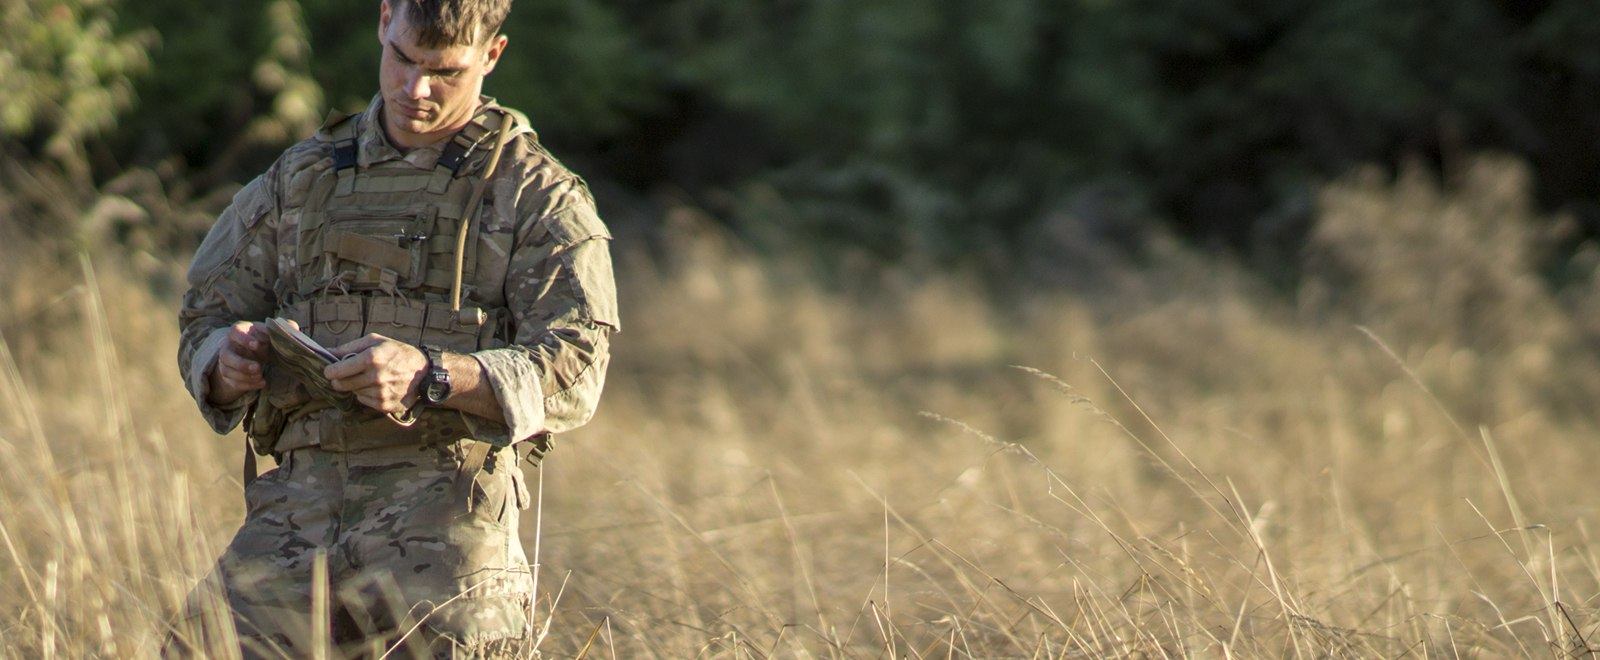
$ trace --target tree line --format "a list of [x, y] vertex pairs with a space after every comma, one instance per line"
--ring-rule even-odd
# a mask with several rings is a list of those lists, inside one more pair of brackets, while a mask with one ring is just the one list
[[[929, 0], [716, 2], [712, 0], [517, 0], [506, 29], [514, 46], [488, 85], [489, 93], [528, 112], [545, 139], [593, 182], [649, 204], [663, 189], [693, 201], [755, 242], [847, 247], [890, 260], [914, 257], [950, 262], [1023, 250], [1039, 224], [1068, 218], [1111, 242], [1156, 221], [1196, 241], [1230, 247], [1247, 256], [1291, 255], [1309, 227], [1314, 187], [1360, 163], [1425, 159], [1444, 171], [1457, 154], [1490, 149], [1519, 155], [1532, 165], [1541, 204], [1575, 214], [1592, 237], [1600, 223], [1600, 27], [1587, 0], [1440, 0], [1408, 4], [1375, 0]], [[4, 76], [26, 89], [0, 107], [8, 152], [79, 168], [83, 177], [102, 181], [127, 167], [161, 164], [197, 190], [246, 178], [331, 108], [359, 109], [375, 90], [375, 4], [330, 0], [19, 0], [0, 12]]]

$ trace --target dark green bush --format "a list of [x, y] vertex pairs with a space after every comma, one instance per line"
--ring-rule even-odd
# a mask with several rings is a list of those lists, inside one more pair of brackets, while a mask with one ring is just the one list
[[[1447, 172], [1458, 155], [1487, 148], [1517, 153], [1533, 163], [1536, 191], [1545, 206], [1571, 209], [1594, 230], [1600, 219], [1600, 30], [1587, 0], [1384, 2], [1377, 0], [1163, 0], [849, 1], [519, 0], [506, 29], [514, 44], [488, 92], [527, 111], [548, 140], [591, 179], [648, 205], [662, 191], [712, 210], [752, 239], [860, 247], [887, 259], [916, 254], [949, 261], [1022, 251], [1041, 222], [1071, 221], [1111, 227], [1163, 219], [1195, 239], [1291, 259], [1308, 225], [1308, 190], [1358, 164], [1420, 158]], [[248, 176], [329, 107], [360, 108], [374, 91], [376, 3], [335, 0], [145, 0], [118, 4], [117, 35], [159, 34], [149, 71], [138, 79], [137, 104], [104, 139], [107, 168], [170, 161], [200, 189]], [[87, 87], [119, 91], [137, 67], [131, 58]], [[39, 42], [14, 39], [12, 56], [40, 63]], [[62, 3], [26, 0], [20, 6], [35, 14]], [[6, 111], [13, 135], [19, 112]]]

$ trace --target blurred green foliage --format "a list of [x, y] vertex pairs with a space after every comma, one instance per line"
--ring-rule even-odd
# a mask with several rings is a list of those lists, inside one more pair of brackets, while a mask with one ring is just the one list
[[30, 138], [36, 150], [70, 167], [81, 163], [82, 141], [88, 135], [111, 126], [119, 112], [132, 101], [132, 77], [147, 68], [146, 48], [152, 36], [149, 32], [114, 35], [113, 16], [105, 0], [57, 0], [53, 2], [8, 2], [0, 5], [0, 90], [0, 136]]
[[[664, 192], [712, 210], [750, 238], [856, 248], [886, 258], [982, 259], [1002, 264], [1017, 251], [1049, 249], [1032, 241], [1046, 224], [1072, 222], [1109, 241], [1153, 218], [1167, 221], [1194, 238], [1261, 254], [1293, 255], [1309, 228], [1310, 189], [1357, 164], [1423, 158], [1446, 170], [1458, 155], [1481, 149], [1509, 150], [1531, 162], [1541, 201], [1600, 226], [1600, 28], [1590, 0], [1454, 0], [1414, 4], [1365, 0], [879, 0], [867, 3], [838, 0], [517, 0], [506, 29], [513, 45], [487, 92], [528, 112], [548, 141], [592, 180], [650, 205]], [[118, 165], [173, 159], [217, 180], [246, 178], [327, 107], [360, 108], [374, 92], [376, 3], [333, 0], [144, 0], [121, 3], [115, 38], [107, 38], [104, 1], [12, 0], [1, 35], [30, 30], [19, 17], [50, 16], [66, 6], [84, 37], [7, 40], [3, 55], [52, 72], [9, 85], [38, 100], [99, 93], [125, 99], [128, 76], [139, 70], [142, 34], [160, 34], [135, 107], [105, 139]], [[90, 48], [93, 75], [51, 88], [50, 75], [66, 76], [78, 60], [57, 50]], [[27, 132], [36, 110], [16, 110], [15, 95], [3, 107], [8, 133]], [[104, 129], [109, 115], [82, 125]]]
[[[629, 118], [628, 108], [653, 91], [649, 67], [650, 54], [639, 46], [617, 12], [602, 3], [590, 1], [522, 0], [516, 2], [504, 30], [512, 38], [511, 56], [500, 64], [486, 92], [528, 113], [543, 130], [555, 129], [580, 134], [596, 134], [622, 127]], [[316, 78], [335, 105], [347, 110], [363, 109], [375, 92], [376, 67], [379, 50], [376, 34], [377, 3], [355, 3], [339, 0], [302, 0], [314, 42], [317, 46]]]

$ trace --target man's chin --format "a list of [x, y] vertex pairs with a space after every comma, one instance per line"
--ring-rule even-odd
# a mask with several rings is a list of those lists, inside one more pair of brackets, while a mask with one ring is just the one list
[[388, 124], [392, 130], [418, 136], [434, 132], [437, 128], [430, 119], [420, 119], [405, 115], [390, 114]]
[[402, 130], [408, 133], [419, 136], [429, 134], [435, 131], [436, 127], [430, 122], [423, 120], [415, 120], [409, 119], [404, 121], [400, 125]]

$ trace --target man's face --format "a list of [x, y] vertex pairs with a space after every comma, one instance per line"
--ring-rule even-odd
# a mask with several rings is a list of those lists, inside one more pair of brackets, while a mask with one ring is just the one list
[[417, 44], [417, 35], [404, 11], [393, 11], [389, 0], [383, 0], [378, 33], [383, 52], [380, 67], [380, 87], [383, 100], [383, 119], [389, 137], [397, 146], [407, 149], [433, 144], [447, 138], [467, 123], [476, 111], [484, 78], [494, 67], [506, 44], [506, 37], [499, 35], [477, 45], [425, 48]]

